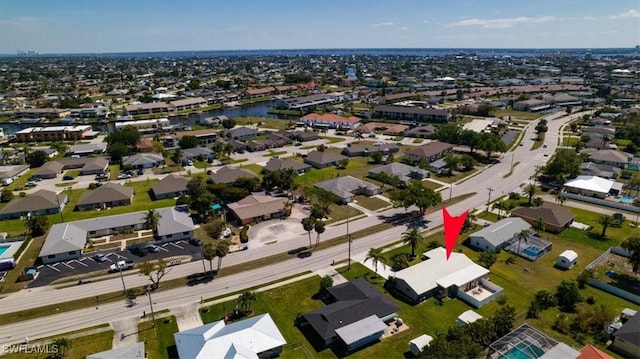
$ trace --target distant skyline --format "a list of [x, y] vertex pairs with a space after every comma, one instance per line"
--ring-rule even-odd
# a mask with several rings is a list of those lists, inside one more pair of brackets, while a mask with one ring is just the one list
[[38, 53], [86, 53], [277, 49], [356, 48], [630, 48], [640, 44], [640, 2], [636, 0], [542, 0], [538, 1], [494, 0], [481, 1], [465, 0], [434, 1], [420, 0], [238, 0], [234, 1], [192, 0], [182, 2], [157, 0], [101, 1], [1, 0], [0, 8], [0, 54], [14, 54], [18, 51], [34, 51]]

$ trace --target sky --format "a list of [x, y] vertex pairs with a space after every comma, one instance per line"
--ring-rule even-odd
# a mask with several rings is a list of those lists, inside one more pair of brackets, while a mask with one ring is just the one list
[[640, 0], [630, 0], [397, 0], [191, 0], [179, 1], [153, 0], [113, 0], [107, 1], [85, 0], [0, 0], [0, 54], [15, 54], [18, 50], [44, 53], [85, 53], [218, 50], [348, 48], [629, 48], [640, 44]]

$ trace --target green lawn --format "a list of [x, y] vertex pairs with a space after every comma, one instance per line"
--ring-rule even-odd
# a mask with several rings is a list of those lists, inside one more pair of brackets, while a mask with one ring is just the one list
[[[152, 320], [143, 321], [138, 324], [138, 341], [145, 341], [146, 343], [145, 349], [148, 354], [148, 358], [177, 358], [177, 350], [175, 346], [175, 340], [173, 334], [179, 332], [175, 317], [176, 316], [167, 316], [169, 317], [157, 318], [156, 321], [156, 328], [153, 328]], [[150, 318], [149, 314], [146, 318]]]
[[[334, 358], [333, 352], [328, 348], [318, 353], [294, 324], [295, 317], [299, 315], [325, 306], [320, 300], [311, 298], [319, 289], [320, 278], [316, 276], [287, 285], [279, 287], [269, 291], [256, 293], [257, 301], [252, 304], [253, 316], [269, 313], [287, 342], [280, 357], [285, 358]], [[233, 300], [228, 302], [216, 304], [201, 310], [201, 316], [205, 324], [221, 319], [225, 313], [229, 314], [235, 306], [237, 301]]]
[[326, 224], [330, 224], [346, 220], [348, 217], [352, 220], [362, 215], [363, 213], [357, 209], [347, 205], [340, 205], [333, 203], [329, 207], [330, 211], [328, 216], [330, 217], [325, 221]]
[[376, 211], [383, 208], [387, 207], [391, 205], [390, 203], [378, 198], [374, 197], [368, 197], [359, 195], [354, 197], [357, 204], [363, 207], [372, 211]]
[[260, 123], [260, 127], [276, 129], [285, 129], [288, 127], [290, 120], [277, 119], [258, 117], [246, 116], [239, 117], [233, 118], [239, 126], [250, 125]]
[[245, 164], [247, 165], [242, 165], [237, 168], [239, 168], [248, 170], [253, 172], [259, 176], [262, 177], [262, 171], [263, 167], [259, 165], [255, 164]]
[[28, 182], [29, 178], [40, 168], [32, 168], [34, 169], [29, 169], [25, 174], [18, 178], [14, 180], [11, 184], [6, 187], [14, 191], [24, 190], [24, 185]]
[[344, 138], [335, 137], [325, 136], [321, 136], [320, 138], [327, 140], [329, 144], [331, 144], [344, 141]]
[[[114, 333], [111, 329], [107, 331], [71, 339], [65, 334], [52, 338], [55, 339], [65, 337], [71, 340], [71, 346], [67, 353], [66, 358], [83, 358], [90, 354], [92, 354], [112, 349], [112, 342]], [[21, 352], [3, 356], [3, 358], [10, 359], [38, 359], [51, 358], [47, 353], [29, 353]], [[32, 344], [38, 345], [42, 342], [29, 343]]]
[[512, 120], [517, 119], [534, 120], [544, 115], [540, 113], [536, 113], [506, 109], [504, 110], [498, 110], [494, 111], [493, 116], [498, 117], [505, 117], [505, 119], [512, 118]]
[[270, 157], [279, 156], [287, 153], [287, 151], [276, 151], [270, 150], [262, 156], [266, 157]]
[[444, 176], [436, 175], [435, 178], [439, 181], [447, 183], [454, 183], [464, 178], [471, 176], [477, 172], [478, 170], [474, 169], [473, 170], [465, 172], [456, 171], [450, 176]]
[[337, 175], [343, 176], [350, 175], [357, 178], [365, 179], [369, 170], [377, 166], [379, 166], [368, 162], [369, 159], [365, 157], [351, 157], [347, 166], [345, 169], [338, 169], [334, 167], [329, 167], [321, 169], [317, 169], [313, 168], [303, 175], [296, 178], [295, 183], [299, 186], [307, 186], [319, 182], [333, 178]]
[[[436, 190], [442, 187], [443, 186], [439, 183], [434, 182], [428, 179], [426, 179], [421, 182], [423, 186], [424, 187], [429, 189]], [[437, 179], [440, 180], [440, 178]]]

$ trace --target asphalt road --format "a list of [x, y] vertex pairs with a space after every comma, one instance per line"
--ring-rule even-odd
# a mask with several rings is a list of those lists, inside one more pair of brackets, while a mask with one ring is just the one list
[[[470, 198], [447, 208], [454, 216], [468, 209], [485, 207], [491, 192], [491, 198], [520, 190], [536, 171], [536, 166], [543, 166], [554, 151], [557, 146], [558, 131], [562, 124], [583, 114], [579, 113], [564, 118], [561, 114], [552, 114], [545, 117], [548, 121], [548, 131], [545, 138], [546, 148], [530, 149], [535, 137], [535, 121], [527, 128], [524, 138], [525, 145], [516, 147], [514, 151], [506, 154], [501, 162], [454, 186], [452, 190], [452, 196], [474, 193]], [[154, 310], [158, 311], [209, 297], [221, 295], [300, 273], [304, 271], [320, 269], [347, 257], [347, 245], [346, 240], [344, 244], [317, 251], [310, 257], [301, 259], [296, 257], [279, 263], [214, 279], [208, 283], [153, 293]], [[14, 343], [26, 337], [33, 338], [56, 335], [66, 332], [141, 314], [143, 310], [150, 311], [147, 298], [141, 297], [135, 307], [127, 308], [124, 302], [100, 305], [98, 310], [93, 307], [49, 316], [37, 319], [7, 324], [3, 324], [0, 336], [0, 345]], [[60, 289], [45, 287], [20, 291], [0, 299], [0, 314], [113, 292], [122, 288], [120, 277], [108, 280]], [[274, 254], [288, 251], [307, 244], [306, 232], [290, 235], [291, 240], [285, 240], [253, 250], [231, 253], [223, 259], [223, 266], [246, 262]], [[353, 241], [351, 250], [352, 256], [366, 253], [372, 247], [377, 247], [396, 241], [407, 227], [402, 225]], [[202, 271], [202, 262], [193, 262], [171, 268], [164, 279], [184, 277]], [[367, 228], [380, 222], [379, 216], [372, 216], [348, 223], [351, 231]], [[347, 234], [345, 224], [329, 227], [322, 236], [324, 240]], [[126, 286], [141, 286], [149, 283], [148, 278], [138, 275], [125, 276]], [[436, 212], [425, 217], [425, 224], [430, 227], [440, 225], [442, 221], [440, 213]], [[401, 208], [383, 212], [387, 215], [403, 212]], [[518, 165], [510, 176], [502, 177], [510, 172], [511, 163]], [[448, 197], [445, 189], [444, 200]]]

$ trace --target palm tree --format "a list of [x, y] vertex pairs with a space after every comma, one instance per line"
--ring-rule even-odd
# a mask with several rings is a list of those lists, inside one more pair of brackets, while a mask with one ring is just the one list
[[312, 245], [311, 238], [311, 232], [315, 227], [315, 218], [311, 217], [307, 217], [302, 220], [302, 223], [304, 230], [308, 232], [309, 240], [309, 247], [313, 246]]
[[315, 230], [317, 234], [316, 241], [316, 249], [319, 245], [319, 239], [321, 234], [325, 232], [325, 225], [323, 221], [319, 220], [317, 220], [314, 225], [314, 230]]
[[251, 310], [251, 303], [256, 301], [257, 299], [256, 293], [251, 291], [245, 291], [239, 296], [238, 301], [238, 306], [239, 304], [241, 311], [242, 309], [245, 313]]
[[567, 198], [563, 196], [561, 191], [558, 191], [556, 194], [555, 200], [562, 206], [567, 200]]
[[444, 158], [443, 160], [445, 161], [445, 166], [448, 170], [448, 176], [451, 176], [453, 171], [459, 164], [459, 156], [453, 153], [447, 153]]
[[293, 203], [290, 201], [285, 201], [283, 204], [283, 212], [285, 216], [290, 216], [291, 214], [291, 210], [293, 206]]
[[518, 244], [517, 253], [520, 253], [520, 249], [521, 243], [524, 239], [525, 244], [526, 243], [528, 243], [528, 241], [530, 234], [529, 230], [525, 229], [522, 230], [516, 234], [516, 236], [518, 240]]
[[371, 260], [374, 267], [374, 270], [377, 276], [377, 271], [378, 265], [379, 263], [383, 265], [383, 268], [387, 268], [386, 267], [383, 262], [384, 257], [382, 253], [382, 249], [380, 248], [370, 248], [370, 251], [368, 252], [364, 262]]
[[55, 358], [64, 358], [67, 354], [68, 350], [72, 347], [72, 343], [71, 340], [65, 337], [61, 337], [53, 340], [52, 344], [57, 348], [57, 353], [53, 354]]
[[601, 216], [598, 219], [598, 223], [602, 225], [602, 231], [600, 236], [605, 238], [607, 228], [614, 223], [614, 218], [611, 216], [606, 214]]
[[541, 232], [545, 230], [546, 224], [543, 218], [541, 217], [539, 217], [533, 224], [533, 228], [537, 230], [535, 231]]
[[171, 156], [172, 161], [179, 166], [179, 170], [181, 171], [181, 165], [183, 153], [182, 149], [178, 148], [174, 150]]
[[218, 257], [217, 273], [219, 273], [221, 266], [222, 260], [229, 252], [230, 243], [226, 240], [225, 240], [218, 242], [218, 243], [215, 249], [215, 256]]
[[528, 204], [530, 207], [532, 203], [532, 199], [536, 192], [536, 187], [533, 185], [531, 184], [527, 186], [525, 190], [527, 192], [528, 200]]
[[216, 257], [216, 252], [213, 246], [213, 243], [209, 242], [202, 247], [203, 254], [202, 252], [203, 258], [204, 259], [208, 260], [210, 265], [210, 274], [213, 275], [212, 264], [213, 259]]
[[411, 248], [411, 257], [414, 258], [416, 257], [415, 250], [419, 243], [423, 241], [424, 237], [422, 233], [416, 228], [413, 228], [404, 232], [401, 238], [404, 244], [409, 244]]
[[145, 214], [145, 219], [144, 226], [147, 228], [152, 230], [155, 237], [157, 234], [157, 230], [161, 217], [160, 213], [157, 212], [153, 209], [149, 209]]

